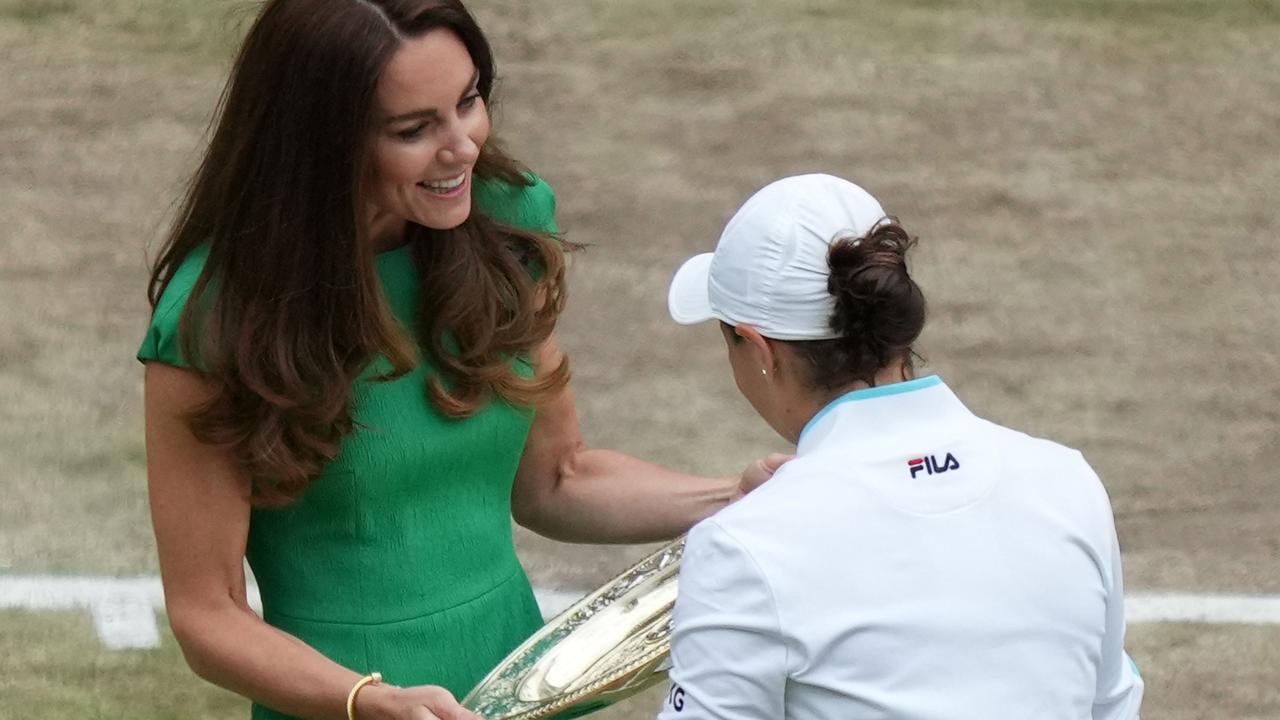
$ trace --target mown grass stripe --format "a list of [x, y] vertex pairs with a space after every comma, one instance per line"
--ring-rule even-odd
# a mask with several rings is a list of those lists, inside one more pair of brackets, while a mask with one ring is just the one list
[[[91, 611], [100, 641], [109, 649], [141, 649], [157, 647], [161, 643], [154, 613], [164, 609], [163, 589], [158, 577], [115, 578], [87, 576], [34, 576], [0, 575], [0, 609], [44, 611], [85, 609]], [[1128, 623], [1167, 622], [1186, 622], [1216, 624], [1280, 624], [1280, 596], [1257, 595], [1135, 592], [1125, 597]], [[585, 594], [581, 591], [534, 588], [545, 618], [553, 617]], [[260, 612], [261, 602], [257, 587], [249, 585], [250, 606]]]

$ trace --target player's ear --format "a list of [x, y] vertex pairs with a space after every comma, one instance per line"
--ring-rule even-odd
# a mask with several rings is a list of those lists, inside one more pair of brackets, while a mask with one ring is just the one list
[[777, 362], [778, 358], [771, 341], [763, 336], [751, 325], [741, 324], [734, 328], [735, 334], [748, 344], [748, 348], [757, 365], [767, 374], [775, 374], [778, 368]]

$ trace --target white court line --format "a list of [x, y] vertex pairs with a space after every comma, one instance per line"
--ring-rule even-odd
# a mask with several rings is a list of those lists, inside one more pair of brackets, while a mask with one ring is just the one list
[[[165, 607], [160, 579], [154, 577], [122, 578], [56, 576], [31, 576], [0, 574], [0, 609], [39, 610], [88, 610], [92, 615], [97, 633], [104, 646], [110, 649], [153, 648], [161, 641], [154, 614]], [[1135, 592], [1126, 596], [1126, 615], [1129, 623], [1160, 622], [1192, 622], [1222, 624], [1280, 624], [1280, 596]], [[585, 594], [579, 591], [535, 588], [535, 593], [545, 618], [553, 617]], [[249, 604], [260, 612], [261, 602], [257, 587], [251, 584], [249, 588]]]
[[1131, 593], [1125, 596], [1126, 623], [1161, 622], [1188, 622], [1238, 624], [1280, 624], [1280, 596], [1173, 593]]

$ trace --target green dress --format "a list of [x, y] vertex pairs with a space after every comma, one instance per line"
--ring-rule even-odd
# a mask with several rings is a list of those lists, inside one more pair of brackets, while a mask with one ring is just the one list
[[[345, 439], [339, 454], [300, 499], [284, 509], [253, 509], [246, 556], [257, 580], [266, 622], [298, 637], [338, 663], [361, 674], [380, 670], [387, 682], [403, 686], [428, 684], [444, 686], [460, 698], [511, 650], [543, 623], [528, 580], [515, 554], [510, 521], [510, 492], [532, 419], [532, 411], [495, 400], [474, 416], [461, 420], [444, 417], [427, 398], [424, 382], [436, 370], [423, 361], [414, 371], [392, 382], [358, 381], [353, 392], [353, 411], [358, 430]], [[186, 367], [177, 336], [179, 316], [207, 256], [207, 248], [188, 256], [163, 294], [137, 358]], [[528, 188], [493, 182], [475, 184], [475, 205], [497, 222], [554, 233], [554, 193], [541, 179]], [[392, 310], [407, 329], [414, 330], [419, 286], [408, 245], [377, 256], [378, 272]], [[253, 719], [286, 717], [255, 704]]]

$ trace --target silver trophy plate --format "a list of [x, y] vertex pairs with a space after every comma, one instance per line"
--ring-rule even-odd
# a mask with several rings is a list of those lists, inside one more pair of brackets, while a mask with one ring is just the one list
[[665, 679], [670, 649], [671, 613], [676, 596], [679, 563], [684, 547], [683, 537], [655, 552], [558, 615], [505, 658], [461, 701], [464, 706], [490, 720], [537, 720], [555, 715], [578, 716], [599, 710]]

